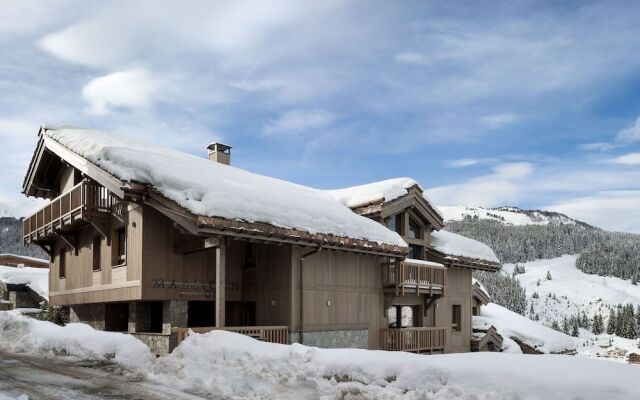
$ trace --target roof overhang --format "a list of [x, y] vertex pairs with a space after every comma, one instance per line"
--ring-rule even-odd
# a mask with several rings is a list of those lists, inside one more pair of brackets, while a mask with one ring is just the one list
[[478, 283], [473, 284], [473, 289], [472, 296], [479, 301], [482, 305], [486, 305], [490, 303], [491, 299], [488, 295], [481, 287]]
[[441, 263], [448, 267], [455, 267], [482, 270], [492, 272], [498, 272], [501, 268], [501, 264], [499, 263], [483, 260], [445, 254], [430, 247], [426, 251], [428, 259]]

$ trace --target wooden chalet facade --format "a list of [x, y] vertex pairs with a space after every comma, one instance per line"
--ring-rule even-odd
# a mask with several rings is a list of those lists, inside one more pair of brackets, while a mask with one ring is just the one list
[[[399, 233], [408, 246], [334, 234], [315, 233], [271, 224], [194, 213], [164, 195], [154, 185], [130, 179], [122, 179], [59, 142], [43, 128], [23, 185], [24, 195], [51, 199], [50, 203], [24, 219], [24, 244], [41, 246], [50, 256], [49, 303], [70, 307], [70, 320], [88, 323], [98, 329], [132, 333], [159, 354], [167, 354], [192, 328], [194, 332], [216, 329], [231, 330], [278, 343], [300, 342], [321, 347], [352, 347], [423, 352], [458, 352], [470, 350], [472, 302], [471, 268], [498, 270], [497, 263], [446, 257], [430, 248], [430, 235], [444, 226], [441, 217], [422, 195], [420, 187], [409, 188], [407, 194], [391, 201], [374, 202], [351, 209], [362, 218], [370, 218]], [[230, 147], [216, 144], [209, 145], [209, 162], [230, 163]], [[260, 199], [255, 199], [255, 207], [260, 207]]]

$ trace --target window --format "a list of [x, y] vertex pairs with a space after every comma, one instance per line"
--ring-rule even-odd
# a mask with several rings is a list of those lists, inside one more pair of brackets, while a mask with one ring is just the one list
[[126, 248], [127, 246], [126, 227], [123, 227], [115, 231], [112, 246], [112, 266], [118, 266], [126, 264]]
[[59, 270], [59, 277], [60, 279], [65, 278], [66, 274], [66, 248], [61, 248], [59, 251], [59, 266], [58, 264]]
[[[391, 328], [402, 328], [415, 327], [417, 324], [416, 318], [417, 314], [414, 309], [414, 306], [400, 305], [392, 305], [387, 310], [388, 326]], [[400, 324], [397, 322], [400, 321]]]
[[423, 247], [418, 245], [410, 244], [409, 247], [410, 247], [410, 251], [409, 258], [420, 260], [424, 259], [424, 251]]
[[256, 255], [255, 243], [247, 242], [245, 242], [244, 249], [244, 261], [243, 268], [245, 269], [254, 268], [256, 265], [256, 258], [255, 253]]
[[387, 228], [391, 230], [396, 232], [401, 235], [404, 235], [403, 228], [402, 230], [403, 224], [403, 215], [404, 214], [400, 213], [393, 216], [388, 217], [386, 221], [387, 223]]
[[478, 307], [474, 306], [473, 308], [472, 306], [472, 314], [473, 316], [477, 316], [479, 315], [478, 311]]
[[461, 305], [453, 305], [452, 308], [452, 330], [455, 331], [461, 331], [462, 327], [461, 326], [462, 319], [461, 312]]
[[100, 236], [95, 236], [97, 237], [94, 237], [92, 246], [93, 252], [93, 271], [100, 271], [101, 267], [101, 245], [102, 241]]
[[422, 239], [422, 229], [421, 225], [411, 218], [409, 221], [409, 238], [418, 239]]

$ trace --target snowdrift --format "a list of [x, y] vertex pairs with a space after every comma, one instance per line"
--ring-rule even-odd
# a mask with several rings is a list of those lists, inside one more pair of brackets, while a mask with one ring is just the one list
[[13, 311], [0, 312], [0, 350], [17, 353], [27, 353], [46, 357], [55, 356], [65, 356], [80, 360], [112, 360], [127, 368], [140, 368], [151, 362], [154, 358], [147, 346], [132, 336], [123, 333], [97, 331], [88, 325], [80, 323], [72, 323], [62, 327], [52, 323], [23, 316]]
[[6, 284], [23, 284], [30, 288], [43, 298], [48, 300], [48, 280], [49, 272], [48, 268], [17, 267], [5, 266], [0, 265], [0, 280]]

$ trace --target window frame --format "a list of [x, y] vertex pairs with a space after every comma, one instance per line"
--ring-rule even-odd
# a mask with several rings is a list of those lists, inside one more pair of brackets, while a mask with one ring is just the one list
[[61, 279], [65, 279], [66, 277], [66, 247], [63, 247], [59, 249], [58, 256], [58, 278]]
[[102, 251], [102, 237], [98, 235], [93, 238], [92, 247], [93, 254], [92, 271], [97, 272], [101, 271], [102, 259], [101, 261]]
[[[127, 259], [127, 226], [124, 226], [113, 231], [112, 250], [112, 267], [120, 267], [126, 265]], [[121, 255], [120, 251], [121, 245], [123, 252]]]
[[462, 330], [462, 305], [458, 304], [453, 304], [452, 307], [451, 312], [452, 310], [451, 319], [451, 326], [452, 332], [461, 332]]

